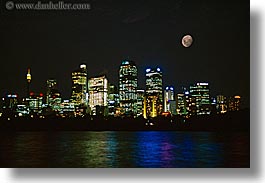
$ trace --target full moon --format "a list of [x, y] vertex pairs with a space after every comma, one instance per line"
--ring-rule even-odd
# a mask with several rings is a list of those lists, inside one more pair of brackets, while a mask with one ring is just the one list
[[193, 40], [192, 36], [188, 35], [185, 35], [182, 39], [182, 45], [187, 48], [191, 46], [193, 42]]

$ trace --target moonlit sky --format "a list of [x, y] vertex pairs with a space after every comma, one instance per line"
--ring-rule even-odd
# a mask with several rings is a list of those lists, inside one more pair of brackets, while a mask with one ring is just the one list
[[[182, 86], [188, 86], [192, 83], [199, 82], [209, 82], [212, 96], [223, 94], [229, 96], [237, 94], [242, 95], [245, 105], [249, 105], [250, 72], [249, 43], [249, 1], [243, 0], [224, 1], [210, 0], [97, 0], [84, 0], [79, 2], [89, 2], [92, 10], [80, 11], [10, 11], [4, 10], [4, 2], [2, 2], [0, 16], [1, 53], [0, 92], [2, 96], [9, 92], [14, 92], [24, 97], [26, 90], [26, 73], [29, 66], [32, 71], [32, 81], [31, 90], [38, 92], [45, 92], [45, 81], [49, 78], [55, 78], [58, 82], [58, 87], [64, 98], [69, 98], [71, 91], [71, 72], [79, 67], [80, 63], [88, 63], [88, 77], [106, 73], [110, 82], [118, 85], [118, 71], [121, 61], [128, 58], [136, 63], [138, 71], [139, 88], [145, 88], [145, 68], [160, 66], [163, 72], [163, 85], [173, 85], [179, 92]], [[192, 35], [194, 41], [191, 47], [186, 48], [181, 45], [181, 38], [187, 34]]]

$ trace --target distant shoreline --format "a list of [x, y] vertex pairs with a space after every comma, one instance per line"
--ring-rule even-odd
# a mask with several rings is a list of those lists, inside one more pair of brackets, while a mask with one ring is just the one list
[[250, 132], [250, 114], [249, 110], [243, 110], [241, 111], [233, 112], [221, 115], [216, 115], [194, 116], [187, 119], [180, 117], [160, 117], [148, 120], [143, 118], [107, 118], [101, 117], [69, 118], [46, 118], [42, 119], [26, 118], [16, 118], [8, 120], [0, 118], [0, 132], [9, 131], [7, 132], [14, 131], [226, 131], [239, 131]]

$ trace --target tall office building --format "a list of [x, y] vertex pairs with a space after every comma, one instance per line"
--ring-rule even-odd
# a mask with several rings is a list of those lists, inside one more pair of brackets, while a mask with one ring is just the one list
[[195, 84], [190, 86], [190, 94], [194, 101], [196, 105], [196, 115], [210, 114], [210, 110], [211, 106], [210, 97], [209, 84], [207, 83], [197, 83]]
[[2, 111], [4, 116], [7, 115], [5, 116], [10, 116], [14, 115], [15, 111], [17, 107], [18, 101], [18, 95], [16, 94], [10, 94], [6, 95], [6, 96], [2, 98]]
[[196, 115], [196, 105], [195, 98], [191, 97], [189, 89], [188, 89], [185, 87], [181, 88], [183, 89], [183, 93], [185, 98], [186, 106], [186, 114], [189, 115]]
[[79, 106], [87, 106], [88, 99], [87, 96], [87, 71], [86, 66], [85, 64], [81, 64], [79, 69], [72, 72], [72, 90], [71, 101], [76, 107]]
[[169, 107], [170, 105], [169, 111], [171, 114], [172, 115], [177, 115], [177, 105], [176, 100], [172, 100], [168, 103], [170, 103]]
[[149, 68], [147, 69], [146, 70], [146, 96], [145, 103], [146, 101], [145, 107], [146, 105], [146, 111], [145, 109], [146, 114], [144, 115], [146, 118], [151, 117], [157, 117], [157, 116], [162, 114], [163, 110], [163, 97], [162, 78], [162, 72], [160, 68], [158, 67], [154, 69]]
[[75, 117], [75, 108], [74, 103], [72, 103], [68, 100], [63, 100], [60, 107], [60, 116], [64, 118], [67, 117]]
[[144, 115], [143, 114], [144, 106], [143, 102], [144, 102], [145, 91], [140, 89], [138, 89], [137, 92], [137, 117], [140, 116]]
[[146, 69], [146, 94], [153, 95], [158, 95], [158, 97], [162, 102], [162, 94], [163, 90], [162, 85], [162, 72], [160, 68], [158, 67], [153, 69], [150, 68]]
[[89, 106], [91, 111], [91, 115], [104, 115], [104, 116], [108, 115], [108, 109], [107, 111], [108, 105], [108, 81], [105, 75], [101, 76], [95, 77], [89, 79], [88, 83], [89, 93]]
[[41, 92], [39, 95], [35, 94], [32, 92], [31, 92], [29, 97], [27, 99], [26, 97], [26, 102], [28, 105], [30, 113], [33, 114], [33, 113], [36, 114], [40, 114], [42, 111], [43, 98], [43, 94]]
[[59, 90], [55, 89], [51, 89], [51, 92], [50, 90], [48, 101], [49, 101], [49, 105], [53, 111], [59, 112], [61, 110], [60, 108], [62, 100], [61, 93], [60, 94]]
[[119, 73], [119, 95], [120, 101], [121, 115], [130, 116], [136, 116], [137, 112], [137, 68], [134, 62], [127, 60], [123, 60], [120, 66]]
[[240, 110], [241, 98], [240, 96], [236, 95], [237, 96], [230, 97], [228, 103], [228, 110], [231, 111], [238, 111]]
[[216, 107], [217, 113], [222, 114], [227, 112], [227, 102], [226, 97], [222, 95], [218, 95], [216, 101]]
[[56, 89], [57, 81], [54, 79], [48, 79], [46, 82], [46, 104], [49, 105], [50, 103], [49, 99], [53, 97], [51, 97], [52, 95], [52, 90]]
[[3, 103], [2, 105], [3, 109], [15, 109], [17, 104], [18, 104], [18, 95], [16, 94], [10, 94], [6, 95], [6, 96], [2, 98], [2, 103]]
[[145, 95], [144, 100], [144, 113], [143, 115], [145, 119], [146, 117], [146, 119], [151, 117], [152, 118], [157, 117], [158, 115], [157, 107], [158, 97], [157, 95]]
[[169, 112], [170, 110], [170, 101], [173, 101], [174, 99], [174, 88], [171, 86], [167, 86], [165, 90], [164, 91], [164, 112]]
[[119, 96], [117, 87], [113, 84], [109, 84], [108, 95], [108, 111], [110, 116], [115, 116], [117, 114], [117, 110], [119, 106]]
[[176, 102], [177, 108], [176, 106], [177, 114], [180, 115], [186, 115], [188, 114], [187, 107], [187, 99], [185, 94], [183, 93], [178, 93], [176, 96]]

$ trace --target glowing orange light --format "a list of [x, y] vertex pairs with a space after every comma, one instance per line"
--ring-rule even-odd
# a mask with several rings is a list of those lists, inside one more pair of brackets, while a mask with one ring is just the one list
[[162, 112], [162, 115], [167, 117], [168, 116], [172, 115], [171, 114], [170, 112]]

